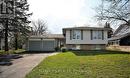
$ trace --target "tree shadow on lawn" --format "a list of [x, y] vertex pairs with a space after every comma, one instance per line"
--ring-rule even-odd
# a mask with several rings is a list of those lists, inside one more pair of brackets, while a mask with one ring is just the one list
[[100, 55], [113, 54], [130, 54], [129, 52], [120, 51], [116, 51], [104, 50], [91, 50], [87, 51], [73, 51], [71, 52], [78, 56], [89, 56]]

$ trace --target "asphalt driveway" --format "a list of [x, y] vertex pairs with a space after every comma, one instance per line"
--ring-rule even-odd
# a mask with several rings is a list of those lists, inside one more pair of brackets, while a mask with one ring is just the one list
[[58, 53], [40, 53], [38, 54], [23, 54], [23, 58], [13, 60], [13, 65], [7, 66], [0, 66], [0, 78], [24, 78], [27, 73], [28, 73], [36, 66], [44, 59], [48, 56], [54, 55]]

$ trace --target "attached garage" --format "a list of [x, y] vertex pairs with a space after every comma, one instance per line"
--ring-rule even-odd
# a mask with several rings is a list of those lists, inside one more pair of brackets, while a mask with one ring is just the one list
[[29, 51], [54, 51], [56, 49], [54, 49], [56, 45], [55, 44], [55, 40], [50, 39], [52, 40], [49, 39], [47, 40], [38, 40], [40, 41], [36, 40], [30, 40], [29, 42], [29, 46], [28, 44], [29, 48], [28, 46]]
[[58, 46], [62, 44], [58, 44], [62, 42], [61, 40], [65, 38], [63, 37], [54, 37], [54, 35], [52, 36], [53, 35], [50, 36], [49, 34], [49, 36], [45, 38], [46, 37], [35, 37], [37, 36], [33, 37], [35, 36], [29, 38], [28, 43], [25, 45], [27, 45], [26, 50], [29, 51], [55, 51], [55, 48], [58, 47], [60, 47]]

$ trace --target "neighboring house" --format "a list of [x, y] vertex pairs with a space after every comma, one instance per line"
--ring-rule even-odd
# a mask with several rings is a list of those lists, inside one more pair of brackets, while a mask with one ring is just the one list
[[28, 43], [25, 45], [27, 45], [26, 48], [27, 51], [55, 51], [56, 46], [57, 47], [60, 47], [64, 45], [64, 36], [61, 34], [46, 34], [48, 35], [40, 36], [32, 36], [28, 39]]
[[108, 31], [113, 29], [109, 28], [105, 28], [97, 27], [73, 27], [71, 28], [63, 28], [63, 35], [65, 36], [66, 42], [66, 46], [68, 49], [72, 49], [87, 50], [94, 50], [105, 49], [106, 46], [108, 42]]
[[116, 46], [114, 45], [119, 46], [130, 46], [130, 26], [128, 26], [124, 24], [120, 25], [114, 33], [112, 38], [109, 38], [109, 45], [111, 45]]

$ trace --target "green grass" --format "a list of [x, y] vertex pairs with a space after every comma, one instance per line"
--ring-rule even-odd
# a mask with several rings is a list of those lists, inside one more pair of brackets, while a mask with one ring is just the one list
[[101, 51], [90, 51], [82, 52], [84, 51], [80, 51], [78, 52], [70, 52], [60, 53], [60, 54], [48, 57], [43, 61], [28, 74], [27, 73], [26, 78], [130, 78], [130, 54], [128, 53], [119, 52]]

